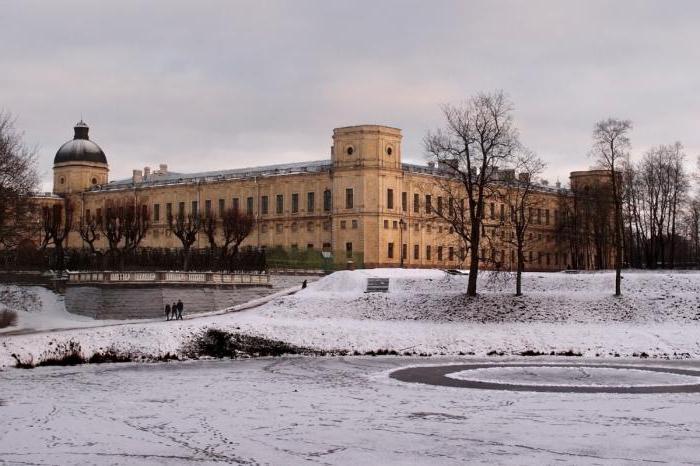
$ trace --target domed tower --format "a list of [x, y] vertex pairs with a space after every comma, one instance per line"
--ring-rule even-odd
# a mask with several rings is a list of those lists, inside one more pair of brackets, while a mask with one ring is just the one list
[[54, 174], [53, 193], [60, 194], [85, 191], [93, 186], [108, 183], [108, 165], [106, 157], [102, 149], [88, 138], [89, 126], [81, 120], [74, 126], [74, 138], [61, 146], [55, 155], [53, 169]]

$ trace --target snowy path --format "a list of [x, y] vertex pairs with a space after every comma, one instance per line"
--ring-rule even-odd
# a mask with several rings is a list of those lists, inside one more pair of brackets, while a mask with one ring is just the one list
[[[631, 395], [518, 393], [439, 387], [399, 382], [388, 377], [388, 371], [412, 364], [434, 364], [468, 360], [389, 358], [281, 358], [256, 360], [86, 366], [69, 368], [8, 369], [0, 372], [0, 464], [84, 464], [107, 463], [130, 464], [454, 464], [465, 463], [516, 464], [642, 464], [646, 463], [697, 464], [700, 457], [700, 394]], [[700, 369], [699, 362], [665, 362], [664, 366]]]

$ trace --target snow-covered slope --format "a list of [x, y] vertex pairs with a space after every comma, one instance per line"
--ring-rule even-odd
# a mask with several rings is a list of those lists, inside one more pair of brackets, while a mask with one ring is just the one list
[[[175, 322], [152, 322], [7, 337], [0, 345], [0, 365], [12, 364], [11, 352], [41, 359], [41, 354], [57, 342], [78, 341], [86, 353], [108, 349], [155, 357], [168, 353], [178, 353], [193, 336], [208, 327], [256, 335], [318, 349], [366, 352], [381, 349], [415, 353], [448, 354], [471, 353], [483, 355], [493, 352], [515, 354], [528, 350], [550, 353], [573, 350], [587, 356], [628, 356], [645, 353], [653, 357], [700, 357], [700, 273], [625, 272], [623, 298], [612, 297], [613, 273], [526, 273], [524, 279], [525, 296], [517, 298], [512, 293], [513, 283], [485, 273], [480, 278], [480, 296], [475, 299], [464, 298], [467, 277], [436, 270], [374, 269], [338, 272], [322, 279], [293, 295], [271, 298], [266, 304], [240, 312], [193, 318]], [[390, 277], [389, 293], [365, 293], [367, 277]]]

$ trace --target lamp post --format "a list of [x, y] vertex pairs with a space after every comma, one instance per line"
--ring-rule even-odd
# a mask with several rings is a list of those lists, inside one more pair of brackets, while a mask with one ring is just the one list
[[403, 231], [405, 223], [402, 217], [399, 221], [400, 237], [400, 242], [399, 246], [400, 250], [400, 267], [403, 268], [404, 266], [404, 251], [402, 238], [403, 234]]

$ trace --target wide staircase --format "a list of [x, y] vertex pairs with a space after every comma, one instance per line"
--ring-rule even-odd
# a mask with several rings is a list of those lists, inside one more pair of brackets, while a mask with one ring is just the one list
[[389, 278], [367, 278], [367, 286], [366, 293], [383, 292], [385, 293], [388, 292], [389, 286]]

